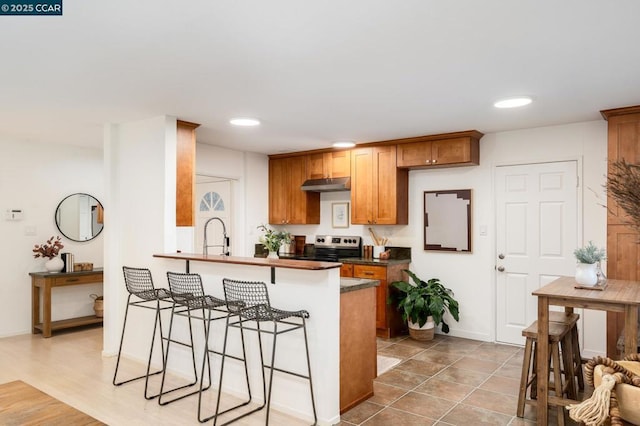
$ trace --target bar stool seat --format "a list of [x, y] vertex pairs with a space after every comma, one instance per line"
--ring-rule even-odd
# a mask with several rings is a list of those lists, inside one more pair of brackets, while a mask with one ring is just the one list
[[[553, 372], [553, 389], [557, 397], [562, 397], [565, 393], [570, 398], [575, 398], [576, 393], [574, 380], [575, 374], [573, 370], [574, 360], [572, 349], [571, 331], [573, 327], [572, 320], [577, 321], [577, 313], [575, 318], [560, 318], [563, 322], [549, 321], [549, 334], [550, 356], [550, 368]], [[538, 362], [535, 349], [538, 337], [537, 331], [539, 326], [535, 320], [531, 325], [522, 331], [522, 335], [526, 338], [517, 409], [517, 417], [523, 417], [525, 404], [537, 405], [536, 397], [537, 375], [536, 371]], [[564, 407], [558, 406], [557, 411], [558, 425], [564, 425]], [[526, 398], [527, 389], [530, 389], [530, 399]], [[561, 361], [560, 347], [563, 343], [562, 353], [563, 363]]]
[[[161, 311], [171, 307], [169, 302], [170, 294], [165, 288], [155, 288], [150, 270], [145, 268], [136, 268], [123, 266], [123, 273], [126, 288], [129, 294], [127, 300], [115, 370], [113, 378], [113, 385], [117, 386], [145, 378], [145, 386], [144, 395], [145, 399], [153, 399], [160, 394], [149, 395], [148, 391], [149, 377], [163, 372], [163, 369], [151, 373], [151, 364], [154, 351], [156, 335], [159, 328], [161, 346], [162, 362], [164, 369], [164, 347], [161, 314], [160, 316]], [[118, 375], [129, 310], [130, 307], [135, 307], [155, 310], [154, 324], [150, 346], [147, 366], [145, 374], [124, 380], [118, 380]]]
[[[310, 395], [314, 419], [313, 425], [317, 424], [317, 417], [311, 372], [309, 350], [306, 326], [306, 321], [310, 316], [307, 310], [288, 311], [271, 307], [266, 283], [262, 282], [242, 281], [224, 278], [223, 283], [226, 304], [230, 315], [227, 319], [223, 350], [219, 389], [222, 388], [224, 368], [229, 328], [239, 328], [244, 342], [244, 330], [256, 331], [258, 336], [264, 397], [264, 403], [257, 408], [242, 414], [228, 421], [222, 425], [231, 423], [260, 410], [266, 406], [266, 417], [265, 424], [269, 425], [269, 415], [272, 393], [274, 371], [292, 375], [309, 380]], [[306, 356], [307, 370], [306, 375], [276, 367], [275, 360], [278, 336], [298, 329], [303, 329]], [[270, 364], [265, 363], [262, 346], [262, 333], [272, 334], [273, 338]], [[215, 426], [217, 423], [221, 392], [219, 392], [216, 407]], [[268, 368], [270, 372], [268, 389], [266, 383], [265, 368]], [[264, 323], [272, 323], [274, 329], [267, 329], [260, 326]], [[255, 322], [255, 326], [251, 326], [246, 322]], [[237, 315], [235, 319], [231, 314]]]

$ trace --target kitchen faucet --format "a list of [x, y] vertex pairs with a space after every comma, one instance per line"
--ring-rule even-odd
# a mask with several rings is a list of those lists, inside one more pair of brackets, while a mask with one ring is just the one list
[[[203, 254], [208, 256], [208, 247], [222, 247], [222, 255], [228, 256], [230, 255], [229, 246], [229, 237], [227, 236], [226, 227], [224, 222], [221, 218], [217, 217], [211, 217], [205, 222], [204, 227]], [[209, 224], [212, 220], [216, 220], [221, 223], [223, 230], [223, 241], [221, 245], [207, 245], [207, 228]]]

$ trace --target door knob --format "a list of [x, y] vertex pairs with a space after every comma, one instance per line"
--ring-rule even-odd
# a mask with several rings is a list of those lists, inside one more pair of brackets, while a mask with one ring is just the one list
[[504, 266], [500, 266], [496, 268], [498, 269], [497, 270], [500, 272], [504, 272], [505, 270]]
[[504, 259], [505, 257], [505, 255], [501, 253], [498, 255], [499, 259]]

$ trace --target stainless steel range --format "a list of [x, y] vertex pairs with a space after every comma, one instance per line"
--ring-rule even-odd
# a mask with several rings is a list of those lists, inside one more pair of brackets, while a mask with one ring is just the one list
[[311, 260], [324, 261], [331, 261], [336, 262], [344, 258], [361, 257], [362, 242], [362, 238], [357, 236], [316, 235], [314, 243], [314, 255], [307, 258]]

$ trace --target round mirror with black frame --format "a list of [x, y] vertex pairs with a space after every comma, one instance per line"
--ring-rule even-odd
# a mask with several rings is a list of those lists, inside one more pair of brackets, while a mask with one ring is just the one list
[[55, 214], [55, 220], [58, 230], [68, 239], [74, 241], [82, 242], [91, 240], [98, 236], [103, 229], [103, 222], [104, 212], [102, 204], [94, 197], [85, 193], [75, 193], [64, 198], [58, 205]]

